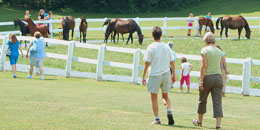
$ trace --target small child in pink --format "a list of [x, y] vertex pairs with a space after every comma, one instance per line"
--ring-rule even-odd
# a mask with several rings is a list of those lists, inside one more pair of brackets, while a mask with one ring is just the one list
[[181, 66], [182, 66], [181, 78], [180, 85], [180, 89], [179, 93], [182, 93], [183, 91], [183, 86], [185, 80], [186, 82], [186, 84], [188, 89], [187, 93], [190, 93], [190, 75], [189, 75], [192, 69], [193, 65], [187, 62], [187, 59], [184, 57], [181, 58], [181, 64], [182, 62]]

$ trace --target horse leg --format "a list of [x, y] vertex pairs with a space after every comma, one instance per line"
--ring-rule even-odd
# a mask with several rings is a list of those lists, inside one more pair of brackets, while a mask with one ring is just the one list
[[199, 25], [199, 35], [202, 36], [201, 34], [202, 26], [203, 25]]
[[119, 41], [119, 33], [117, 33], [117, 44]]
[[123, 40], [124, 42], [124, 39], [123, 34], [121, 34]]
[[227, 39], [228, 37], [228, 28], [225, 28], [225, 33]]
[[238, 28], [238, 38], [240, 41], [240, 36], [243, 28]]
[[73, 41], [73, 37], [74, 29], [72, 29], [72, 39]]
[[86, 32], [83, 32], [83, 42], [86, 43]]
[[113, 35], [113, 40], [115, 44], [116, 33], [117, 34], [114, 30]]
[[223, 29], [221, 26], [220, 37], [222, 40], [222, 35], [224, 27]]
[[128, 44], [130, 37], [131, 34], [130, 33], [127, 41], [126, 44]]
[[81, 42], [81, 34], [82, 32], [80, 30], [80, 44]]
[[133, 34], [131, 32], [131, 42], [133, 45]]
[[206, 25], [204, 34], [204, 36], [207, 31], [207, 25]]

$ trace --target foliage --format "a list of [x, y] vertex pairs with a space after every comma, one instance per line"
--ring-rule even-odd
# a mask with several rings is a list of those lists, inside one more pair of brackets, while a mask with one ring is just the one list
[[162, 0], [164, 1], [158, 0], [3, 0], [6, 4], [18, 6], [25, 7], [29, 9], [36, 9], [45, 8], [53, 10], [58, 9], [62, 9], [71, 8], [77, 12], [87, 11], [90, 12], [100, 12], [121, 13], [127, 13], [148, 12], [166, 11], [173, 10], [178, 10], [187, 6], [197, 4], [204, 0]]

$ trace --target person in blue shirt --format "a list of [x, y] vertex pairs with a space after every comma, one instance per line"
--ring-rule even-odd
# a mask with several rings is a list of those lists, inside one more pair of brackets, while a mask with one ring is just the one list
[[207, 18], [212, 19], [211, 13], [209, 12], [208, 11], [208, 15], [204, 16]]
[[22, 59], [24, 55], [23, 54], [22, 49], [20, 43], [20, 41], [19, 43], [15, 34], [11, 34], [13, 35], [10, 35], [8, 43], [7, 43], [11, 51], [11, 55], [9, 57], [10, 65], [12, 66], [13, 78], [14, 78], [18, 77], [16, 75], [16, 65], [19, 57], [19, 53], [18, 50], [19, 48], [21, 55], [22, 53]]
[[[40, 71], [40, 79], [43, 80], [44, 80], [44, 76], [43, 61], [45, 57], [45, 44], [42, 38], [39, 37], [41, 37], [41, 33], [37, 31], [37, 32], [34, 33], [34, 37], [36, 37], [36, 39], [32, 41], [27, 50], [26, 58], [27, 58], [29, 57], [30, 71], [29, 72], [29, 76], [28, 74], [27, 78], [30, 79], [32, 78], [32, 74], [34, 69], [34, 66], [38, 67]], [[30, 58], [29, 56], [29, 52], [30, 52]]]

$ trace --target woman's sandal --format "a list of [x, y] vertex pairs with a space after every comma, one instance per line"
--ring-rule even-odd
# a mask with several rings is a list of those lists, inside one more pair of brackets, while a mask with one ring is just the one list
[[195, 119], [194, 118], [192, 122], [195, 126], [199, 126], [202, 127], [202, 123], [199, 123], [199, 121]]

